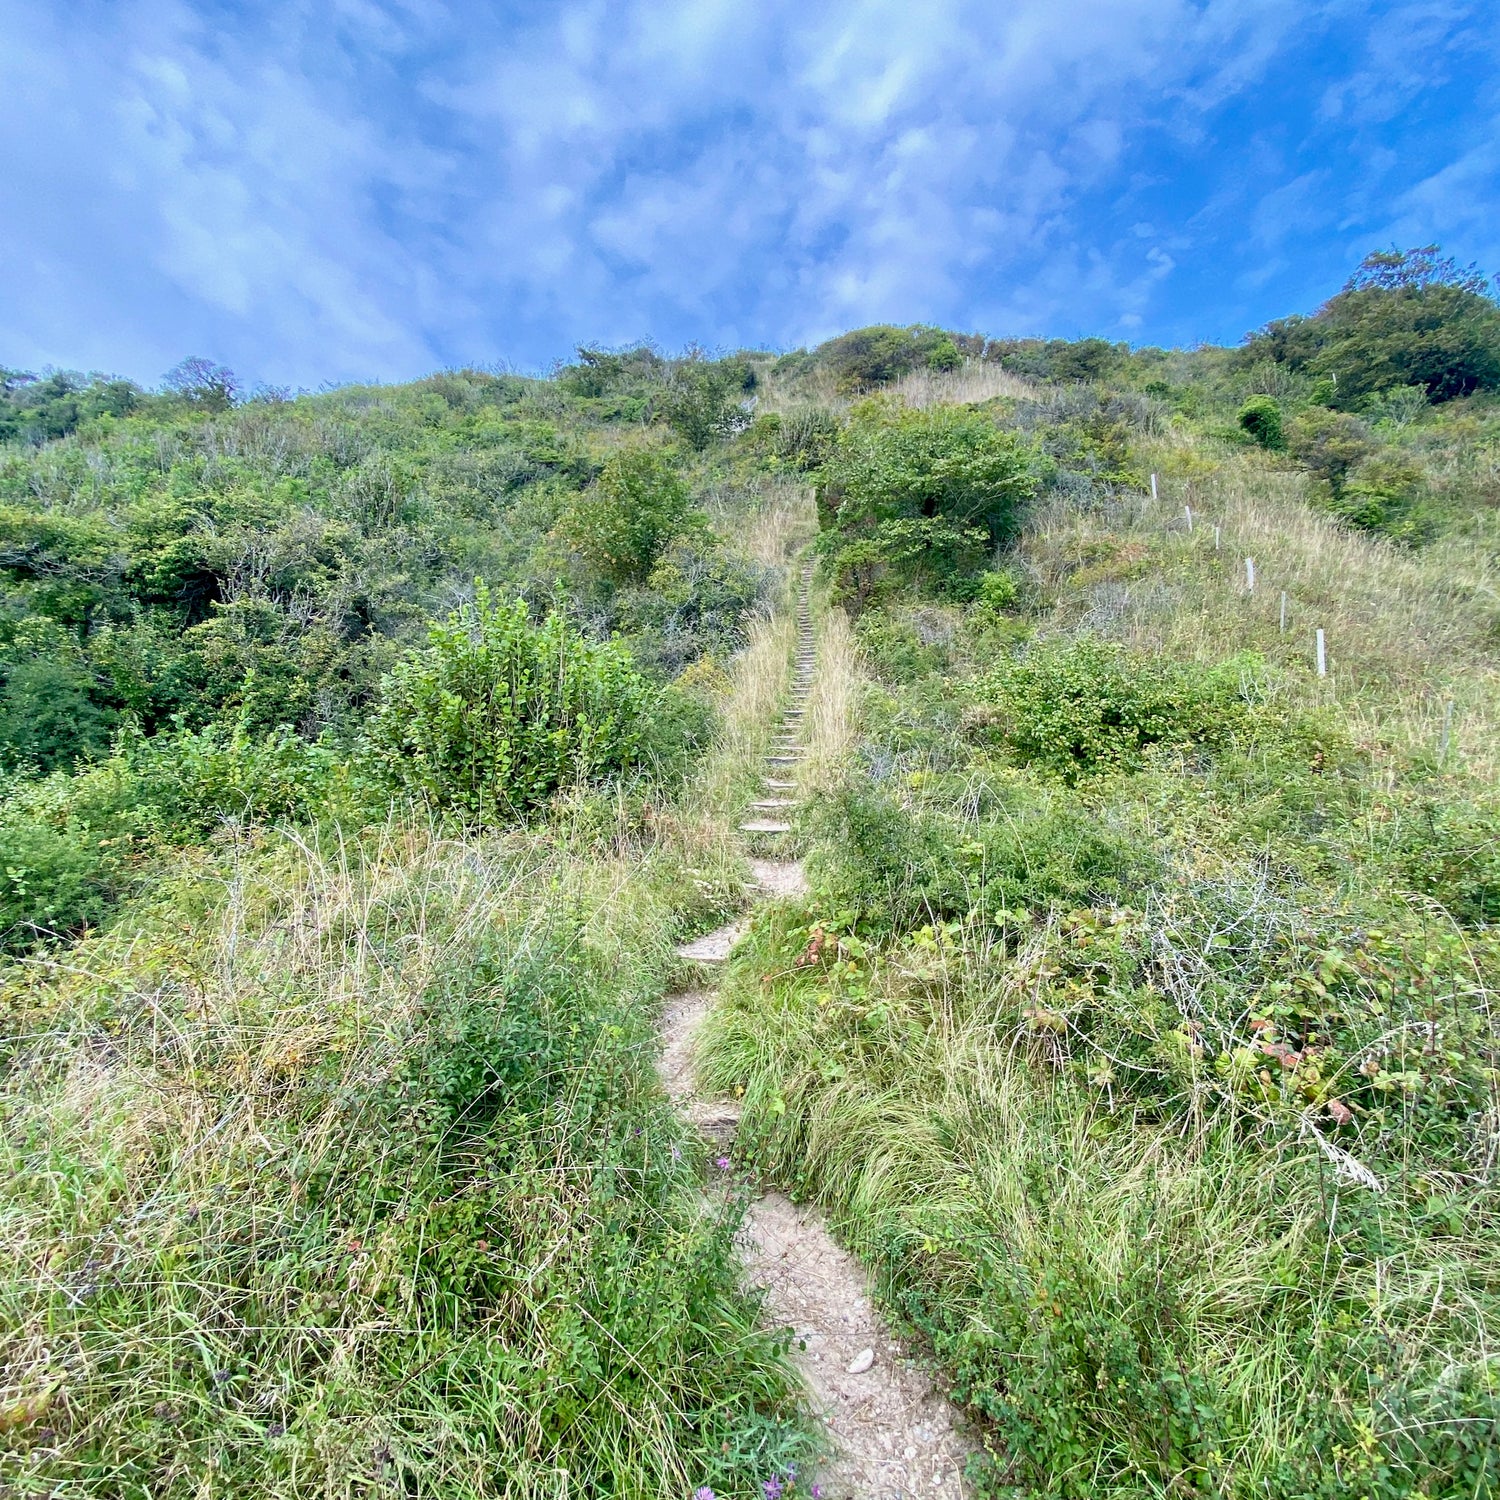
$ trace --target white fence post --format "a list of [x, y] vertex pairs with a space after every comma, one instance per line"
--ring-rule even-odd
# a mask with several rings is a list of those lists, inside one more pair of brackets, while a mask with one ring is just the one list
[[1318, 628], [1315, 633], [1315, 641], [1317, 676], [1326, 677], [1326, 653], [1325, 634], [1323, 628]]
[[1191, 534], [1193, 525], [1191, 505], [1187, 503], [1184, 507], [1187, 533]]
[[1255, 585], [1255, 564], [1252, 558], [1246, 557], [1245, 562], [1246, 584], [1247, 592], [1253, 592]]
[[1282, 591], [1280, 598], [1280, 622], [1279, 627], [1281, 633], [1285, 633], [1287, 625], [1287, 619], [1288, 597], [1286, 591]]
[[1151, 497], [1154, 502], [1158, 497], [1158, 486], [1156, 473], [1152, 472], [1150, 476], [1150, 487]]
[[1214, 545], [1215, 551], [1220, 550], [1221, 536], [1221, 527], [1217, 524], [1214, 529]]

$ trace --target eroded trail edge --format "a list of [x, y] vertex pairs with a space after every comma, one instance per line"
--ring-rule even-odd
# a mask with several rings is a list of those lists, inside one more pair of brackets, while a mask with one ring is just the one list
[[[960, 1496], [966, 1492], [961, 1473], [970, 1452], [956, 1414], [884, 1325], [872, 1303], [864, 1267], [832, 1238], [819, 1213], [772, 1191], [750, 1204], [746, 1225], [746, 1271], [752, 1282], [766, 1290], [766, 1313], [772, 1324], [793, 1330], [795, 1359], [831, 1440], [833, 1455], [815, 1477], [824, 1500], [853, 1500], [857, 1497]], [[809, 575], [804, 571], [798, 601], [797, 652], [791, 699], [767, 758], [763, 795], [748, 807], [739, 831], [763, 857], [750, 859], [758, 901], [801, 895], [807, 887], [800, 860], [774, 857], [791, 831], [798, 790], [797, 771], [805, 750], [801, 730], [815, 673], [816, 651], [808, 599]], [[692, 1063], [696, 1035], [714, 1000], [712, 989], [697, 989], [671, 996], [663, 1013], [662, 1082], [685, 1117], [718, 1148], [729, 1149], [739, 1125], [739, 1104], [699, 1094]], [[679, 957], [705, 966], [723, 963], [748, 928], [743, 918], [679, 948]]]

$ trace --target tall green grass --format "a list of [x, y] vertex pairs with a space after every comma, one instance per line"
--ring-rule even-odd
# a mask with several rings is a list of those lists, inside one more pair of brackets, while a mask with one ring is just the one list
[[501, 1496], [751, 1494], [759, 1478], [806, 1455], [806, 1432], [780, 1346], [756, 1328], [756, 1300], [739, 1290], [733, 1242], [740, 1214], [670, 1109], [653, 1077], [654, 1019], [678, 931], [706, 919], [727, 892], [727, 862], [669, 828], [643, 840], [596, 810], [567, 829], [490, 841], [452, 840], [425, 826], [396, 825], [321, 849], [286, 835], [225, 844], [196, 860], [137, 918], [59, 955], [5, 971], [0, 1212], [0, 1464], [9, 1493], [131, 1496]]

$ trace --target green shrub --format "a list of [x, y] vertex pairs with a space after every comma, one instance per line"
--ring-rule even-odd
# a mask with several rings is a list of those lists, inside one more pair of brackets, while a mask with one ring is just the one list
[[742, 404], [746, 391], [754, 387], [755, 377], [749, 366], [737, 361], [711, 361], [691, 357], [675, 367], [659, 399], [660, 410], [669, 427], [691, 448], [699, 452], [718, 439], [726, 438], [748, 426], [751, 419]]
[[991, 548], [1013, 536], [1022, 504], [1037, 492], [1035, 458], [1015, 434], [1002, 432], [983, 413], [943, 407], [895, 412], [873, 401], [859, 410], [818, 475], [817, 495], [824, 532], [819, 545], [828, 558], [837, 600], [858, 611], [902, 588], [916, 586], [939, 592], [963, 591], [963, 581], [982, 566]]
[[111, 860], [87, 827], [71, 821], [58, 828], [34, 818], [31, 808], [8, 806], [0, 811], [0, 951], [20, 951], [46, 936], [72, 933], [102, 920], [109, 909]]
[[998, 715], [993, 725], [1017, 759], [1074, 783], [1086, 777], [1141, 769], [1150, 747], [1209, 747], [1227, 742], [1250, 722], [1243, 690], [1246, 674], [1261, 670], [1256, 658], [1240, 658], [1210, 668], [1135, 655], [1122, 646], [1086, 636], [1034, 645], [1024, 656], [1001, 665], [981, 686], [980, 695]]
[[1238, 424], [1263, 448], [1278, 450], [1285, 446], [1281, 407], [1273, 398], [1266, 395], [1252, 395], [1241, 407], [1238, 414]]
[[1443, 804], [1424, 797], [1403, 812], [1394, 851], [1403, 883], [1439, 901], [1458, 923], [1474, 927], [1500, 923], [1500, 809], [1493, 798], [1472, 804]]
[[434, 805], [490, 822], [528, 814], [567, 784], [605, 780], [636, 764], [653, 697], [625, 651], [611, 643], [590, 643], [557, 612], [533, 627], [524, 602], [492, 604], [488, 588], [479, 582], [474, 603], [429, 629], [430, 646], [401, 664], [385, 683], [380, 707], [370, 729], [376, 759], [392, 782], [427, 797]]
[[1291, 425], [1288, 437], [1288, 447], [1296, 460], [1327, 483], [1335, 496], [1340, 494], [1348, 474], [1375, 451], [1377, 445], [1367, 425], [1352, 415], [1314, 406], [1297, 417]]
[[635, 448], [622, 451], [607, 462], [595, 485], [575, 498], [559, 523], [559, 533], [600, 577], [616, 585], [644, 584], [663, 553], [679, 537], [706, 534], [707, 520], [694, 508], [687, 487], [669, 458], [656, 450]]
[[1155, 858], [1134, 845], [1126, 834], [1107, 826], [1087, 808], [1068, 799], [1033, 798], [1018, 789], [980, 822], [963, 819], [952, 811], [904, 804], [888, 791], [852, 779], [820, 802], [814, 816], [815, 852], [811, 865], [816, 891], [831, 924], [847, 922], [867, 932], [907, 932], [925, 924], [972, 917], [995, 919], [1011, 914], [1123, 901], [1155, 870]]
[[980, 578], [977, 593], [977, 602], [991, 613], [1000, 614], [1012, 612], [1020, 606], [1022, 597], [1021, 585], [1015, 574], [1008, 570], [986, 572]]
[[6, 669], [0, 692], [0, 764], [32, 766], [43, 772], [70, 767], [78, 758], [107, 750], [114, 714], [97, 702], [98, 686], [86, 671], [66, 655], [38, 656], [14, 663]]
[[1422, 515], [1424, 476], [1416, 464], [1385, 451], [1365, 460], [1344, 480], [1331, 504], [1332, 512], [1348, 524], [1409, 545], [1416, 545], [1429, 538], [1432, 528], [1432, 517]]
[[926, 362], [928, 369], [939, 372], [949, 372], [960, 368], [963, 362], [962, 355], [950, 336], [944, 335], [933, 344], [927, 355]]
[[991, 545], [1011, 537], [1018, 523], [1020, 508], [1037, 491], [1033, 459], [1016, 434], [1002, 431], [984, 413], [944, 407], [896, 411], [871, 401], [860, 408], [819, 475], [818, 498], [824, 520], [846, 531], [888, 521], [944, 521], [956, 527], [979, 529]]

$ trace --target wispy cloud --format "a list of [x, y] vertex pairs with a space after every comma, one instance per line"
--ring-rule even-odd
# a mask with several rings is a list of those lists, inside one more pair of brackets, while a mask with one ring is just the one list
[[996, 332], [1098, 332], [1117, 337], [1225, 337], [1308, 294], [1308, 279], [1343, 268], [1358, 237], [1422, 225], [1422, 238], [1464, 236], [1480, 257], [1492, 246], [1495, 159], [1472, 133], [1465, 151], [1441, 127], [1460, 96], [1493, 118], [1493, 55], [1470, 43], [1483, 19], [1479, 0], [1082, 0], [936, 1], [836, 0], [817, 8], [784, 0], [574, 0], [480, 10], [428, 0], [275, 0], [244, 10], [220, 0], [123, 7], [87, 0], [65, 10], [0, 0], [0, 76], [19, 135], [0, 170], [0, 202], [19, 274], [0, 293], [0, 360], [102, 365], [150, 378], [192, 348], [264, 379], [299, 381], [409, 375], [447, 361], [507, 359], [535, 367], [581, 340], [796, 344], [869, 320], [931, 320]]

